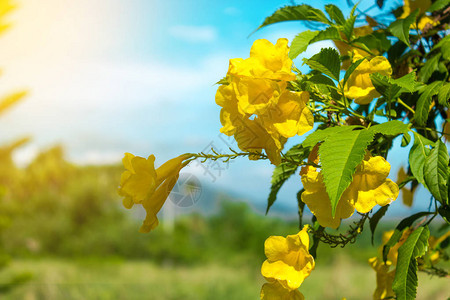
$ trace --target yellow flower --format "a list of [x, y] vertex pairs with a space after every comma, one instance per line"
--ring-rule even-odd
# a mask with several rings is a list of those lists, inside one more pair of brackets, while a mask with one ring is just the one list
[[[313, 116], [307, 105], [309, 98], [309, 92], [293, 92], [286, 89], [288, 80], [295, 80], [295, 74], [291, 72], [292, 62], [288, 56], [289, 49], [287, 39], [279, 39], [275, 45], [266, 40], [258, 40], [254, 42], [248, 59], [231, 59], [227, 76], [227, 84], [222, 85], [218, 88], [215, 99], [216, 103], [221, 106], [220, 119], [223, 126], [220, 131], [229, 136], [234, 135], [240, 149], [246, 151], [260, 153], [264, 150], [272, 163], [278, 165], [281, 161], [281, 151], [287, 139], [295, 135], [301, 135], [312, 129], [314, 120]], [[257, 159], [256, 156], [249, 159]]]
[[[342, 57], [343, 56], [351, 56], [353, 51], [355, 51], [364, 57], [369, 56], [369, 53], [363, 50], [356, 48], [352, 47], [345, 42], [343, 41], [334, 40], [333, 42], [338, 49]], [[373, 31], [371, 27], [369, 26], [360, 26], [362, 27], [358, 27], [354, 28], [353, 32], [355, 37], [359, 37], [368, 35], [372, 33]], [[341, 69], [345, 70], [349, 67], [351, 63], [351, 59], [345, 59], [342, 63]], [[346, 36], [342, 33], [341, 34], [341, 38], [345, 40], [347, 40]]]
[[391, 297], [395, 297], [395, 293], [392, 289], [392, 284], [394, 280], [395, 276], [395, 269], [388, 271], [392, 263], [388, 261], [386, 264], [375, 257], [374, 258], [369, 259], [369, 263], [376, 272], [376, 278], [377, 286], [375, 291], [373, 295], [373, 300], [378, 300], [387, 298]]
[[262, 287], [260, 295], [260, 299], [263, 300], [304, 300], [304, 297], [302, 293], [298, 290], [289, 290], [284, 288], [281, 284], [276, 281], [269, 283], [265, 283]]
[[241, 58], [231, 59], [229, 67], [228, 74], [238, 77], [244, 77], [261, 78], [286, 81], [295, 80], [296, 76], [291, 70], [292, 64], [292, 60], [288, 56], [289, 49], [288, 44], [288, 40], [284, 38], [280, 38], [274, 46], [270, 41], [263, 39], [256, 40], [253, 45], [250, 52], [250, 57], [245, 60]]
[[314, 258], [309, 253], [309, 237], [307, 231], [308, 227], [306, 225], [297, 235], [289, 235], [285, 238], [281, 236], [270, 236], [265, 242], [265, 254], [267, 259], [263, 264], [261, 270], [262, 275], [270, 282], [276, 281], [284, 288], [288, 290], [297, 290], [307, 276], [308, 277], [315, 266]]
[[[368, 104], [375, 98], [380, 96], [373, 85], [369, 75], [375, 73], [380, 73], [381, 75], [390, 76], [392, 73], [392, 69], [388, 60], [382, 56], [377, 56], [369, 60], [364, 60], [354, 71], [350, 76], [344, 88], [344, 92], [345, 96], [351, 99], [354, 99], [357, 104]], [[352, 61], [356, 61], [364, 57], [356, 53]]]
[[186, 165], [185, 160], [191, 157], [187, 154], [181, 155], [168, 161], [155, 170], [154, 165], [155, 158], [152, 154], [146, 159], [141, 157], [137, 157], [130, 153], [126, 153], [123, 159], [123, 163], [126, 170], [122, 173], [120, 184], [118, 191], [119, 195], [124, 196], [123, 204], [126, 208], [130, 208], [135, 204], [142, 204], [147, 213], [143, 224], [140, 229], [141, 232], [148, 232], [156, 227], [159, 223], [156, 215], [162, 207], [178, 179], [180, 170]]
[[330, 200], [326, 191], [322, 176], [322, 172], [311, 166], [306, 166], [302, 168], [301, 175], [301, 179], [305, 190], [302, 194], [302, 200], [316, 217], [321, 226], [333, 228], [337, 228], [340, 224], [341, 220], [350, 217], [353, 213], [355, 209], [361, 213], [367, 213], [376, 205], [386, 206], [397, 198], [399, 191], [397, 184], [387, 178], [390, 170], [390, 165], [385, 159], [380, 156], [373, 157], [369, 154], [366, 154], [365, 158], [357, 168], [353, 176], [353, 181], [344, 192], [341, 197], [336, 208], [336, 213], [334, 218], [332, 218]]
[[286, 82], [282, 81], [278, 82], [268, 79], [253, 78], [247, 77], [236, 78], [231, 84], [235, 91], [236, 98], [238, 102], [238, 109], [243, 114], [253, 114], [262, 115], [270, 108], [277, 105], [279, 97], [286, 87]]
[[[438, 25], [441, 23], [438, 21], [436, 21], [431, 17], [424, 15], [426, 16], [421, 17], [418, 24], [417, 24], [417, 28], [422, 31], [423, 31], [428, 24], [429, 24], [433, 27]], [[412, 24], [411, 27], [415, 28], [416, 26], [415, 24]]]
[[267, 128], [271, 124], [278, 133], [284, 137], [288, 138], [297, 135], [302, 135], [313, 128], [314, 118], [310, 110], [306, 105], [309, 99], [309, 93], [305, 91], [301, 92], [297, 92], [285, 91], [280, 97], [278, 101], [278, 105], [267, 112], [262, 118]]
[[[264, 125], [259, 117], [253, 120], [247, 119], [242, 120], [241, 125], [237, 127], [234, 136], [238, 144], [239, 148], [243, 151], [261, 153], [264, 149], [272, 164], [277, 165], [281, 162], [281, 156], [280, 154], [287, 139], [276, 133], [269, 133], [264, 126]], [[249, 158], [253, 159], [253, 157]]]
[[417, 9], [419, 9], [419, 15], [424, 14], [426, 11], [431, 5], [431, 0], [404, 0], [403, 12], [399, 19], [403, 19], [407, 17], [413, 12]]

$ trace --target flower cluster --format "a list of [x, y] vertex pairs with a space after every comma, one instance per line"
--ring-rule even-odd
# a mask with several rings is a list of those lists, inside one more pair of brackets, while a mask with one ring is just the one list
[[303, 299], [303, 295], [298, 290], [304, 279], [308, 277], [315, 266], [314, 258], [309, 253], [309, 245], [308, 226], [305, 226], [300, 232], [294, 235], [289, 235], [285, 238], [281, 236], [271, 236], [265, 242], [265, 253], [267, 260], [262, 264], [261, 273], [269, 283], [264, 284], [261, 291], [261, 299], [267, 300], [284, 299], [292, 299], [298, 300]]
[[178, 180], [179, 174], [182, 168], [187, 165], [186, 160], [192, 157], [187, 154], [181, 155], [168, 161], [155, 170], [154, 163], [155, 159], [154, 155], [150, 155], [147, 159], [135, 156], [129, 153], [125, 153], [125, 156], [122, 161], [126, 170], [122, 174], [118, 191], [119, 195], [124, 197], [123, 201], [123, 205], [129, 209], [135, 204], [141, 204], [147, 212], [146, 217], [140, 229], [141, 232], [146, 233], [155, 228], [159, 223], [157, 215]]
[[297, 135], [301, 135], [312, 129], [314, 120], [311, 112], [308, 108], [309, 93], [305, 91], [301, 92], [294, 92], [287, 89], [288, 81], [295, 80], [297, 76], [291, 71], [292, 61], [288, 56], [288, 39], [279, 39], [275, 45], [266, 40], [262, 39], [254, 42], [250, 52], [250, 57], [246, 59], [238, 58], [230, 60], [229, 67], [225, 83], [218, 88], [216, 96], [216, 103], [221, 106], [220, 119], [223, 126], [220, 131], [229, 136], [234, 135], [240, 150], [260, 153], [264, 150], [272, 163], [278, 165], [281, 161], [281, 151], [288, 138]]
[[[361, 163], [357, 168], [353, 176], [353, 180], [349, 187], [345, 190], [340, 199], [336, 208], [336, 215], [332, 217], [331, 203], [324, 184], [323, 179], [322, 172], [310, 165], [304, 166], [301, 171], [301, 180], [303, 184], [304, 190], [301, 196], [302, 200], [316, 217], [321, 226], [335, 229], [340, 225], [341, 219], [349, 218], [353, 214], [355, 209], [361, 213], [367, 213], [376, 205], [384, 206], [390, 203], [396, 199], [399, 193], [399, 189], [396, 183], [387, 178], [390, 171], [390, 165], [385, 159], [380, 156], [372, 157], [368, 152]], [[309, 160], [313, 162], [318, 162], [318, 158], [317, 151], [313, 151], [310, 156]]]

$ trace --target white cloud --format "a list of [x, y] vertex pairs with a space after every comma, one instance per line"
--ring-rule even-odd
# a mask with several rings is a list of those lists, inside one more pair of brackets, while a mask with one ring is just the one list
[[177, 25], [169, 28], [169, 32], [172, 36], [188, 42], [196, 43], [199, 42], [211, 42], [217, 39], [217, 32], [215, 28], [211, 26], [199, 26], [181, 25]]

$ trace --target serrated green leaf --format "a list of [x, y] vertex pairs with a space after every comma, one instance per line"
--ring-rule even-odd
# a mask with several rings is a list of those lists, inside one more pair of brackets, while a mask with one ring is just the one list
[[327, 24], [331, 24], [325, 15], [321, 10], [314, 8], [306, 4], [301, 4], [303, 5], [287, 6], [283, 7], [277, 10], [270, 16], [265, 19], [263, 23], [259, 26], [257, 30], [261, 28], [275, 23], [287, 21], [315, 21]]
[[[266, 210], [266, 215], [270, 208], [276, 200], [277, 195], [279, 191], [285, 182], [296, 172], [299, 165], [287, 162], [283, 162], [274, 168], [271, 183], [271, 188], [270, 193], [268, 199], [268, 204]], [[301, 161], [306, 158], [309, 152], [301, 145], [296, 145], [286, 152], [285, 156], [290, 157], [297, 161]]]
[[289, 52], [289, 58], [294, 59], [300, 54], [306, 50], [311, 40], [318, 35], [320, 31], [312, 31], [308, 30], [298, 34], [292, 41]]
[[314, 147], [316, 145], [320, 142], [325, 141], [329, 136], [336, 135], [340, 134], [347, 131], [351, 131], [358, 128], [364, 128], [361, 126], [353, 125], [355, 126], [339, 126], [331, 127], [321, 130], [317, 130], [312, 133], [306, 138], [302, 144], [303, 147], [308, 148]]
[[444, 106], [449, 107], [450, 91], [450, 83], [446, 82], [439, 91], [438, 94], [438, 100], [439, 104]]
[[382, 75], [378, 73], [374, 73], [369, 75], [373, 85], [378, 92], [382, 95], [387, 98], [388, 102], [389, 101], [396, 98], [400, 94], [401, 90], [400, 86], [394, 83], [390, 82], [389, 78], [386, 76]]
[[390, 25], [388, 29], [389, 29], [391, 33], [401, 41], [407, 45], [410, 46], [409, 39], [409, 33], [410, 27], [416, 20], [417, 16], [419, 12], [419, 9], [417, 9], [407, 17], [403, 19], [398, 19], [392, 23]]
[[411, 300], [416, 298], [416, 290], [418, 282], [417, 277], [417, 263], [416, 258], [424, 255], [428, 248], [428, 240], [430, 233], [428, 227], [426, 226], [417, 228], [408, 238], [398, 251], [398, 257], [394, 281], [392, 287], [397, 296], [397, 300]]
[[336, 27], [331, 26], [321, 31], [319, 31], [318, 35], [311, 40], [310, 43], [311, 44], [319, 41], [328, 40], [340, 40], [341, 38], [339, 32]]
[[393, 120], [381, 124], [375, 125], [370, 127], [369, 130], [374, 132], [375, 133], [379, 133], [384, 135], [393, 137], [402, 134], [407, 134], [409, 131], [409, 126], [406, 124], [398, 120]]
[[432, 12], [443, 9], [444, 8], [449, 5], [450, 5], [450, 0], [437, 0], [428, 8], [427, 12]]
[[371, 233], [371, 240], [372, 246], [374, 243], [374, 235], [377, 225], [381, 219], [385, 214], [388, 209], [389, 205], [390, 204], [383, 206], [370, 218], [369, 222]]
[[409, 227], [418, 219], [425, 216], [432, 214], [434, 214], [430, 212], [419, 212], [404, 219], [398, 224], [394, 231], [394, 232], [391, 237], [388, 241], [383, 247], [382, 256], [383, 254], [383, 261], [386, 262], [387, 260], [387, 256], [390, 250], [400, 239], [404, 230]]
[[353, 33], [354, 26], [356, 19], [357, 16], [353, 15], [347, 19], [343, 25], [342, 30], [348, 40], [351, 40]]
[[412, 173], [419, 183], [420, 183], [426, 187], [426, 182], [425, 184], [423, 172], [425, 160], [431, 150], [427, 146], [434, 145], [434, 143], [417, 133], [413, 131], [414, 137], [414, 142], [409, 154], [409, 163]]
[[350, 66], [348, 68], [344, 76], [342, 85], [345, 86], [350, 76], [354, 71], [365, 59], [366, 58], [363, 58], [356, 61], [357, 62], [352, 62]]
[[438, 93], [439, 89], [442, 85], [442, 81], [435, 81], [424, 88], [417, 102], [417, 106], [415, 112], [415, 119], [416, 123], [420, 126], [425, 126], [428, 118], [430, 107], [432, 101], [432, 97]]
[[363, 159], [365, 154], [365, 150], [374, 137], [374, 132], [366, 129], [361, 130], [347, 131], [327, 137], [324, 143], [319, 146], [319, 154], [321, 163], [323, 178], [327, 193], [330, 199], [333, 218], [335, 215], [336, 208], [340, 198], [352, 181], [354, 172]]
[[426, 83], [432, 75], [438, 68], [439, 59], [442, 57], [441, 53], [438, 54], [428, 59], [425, 63], [420, 70], [418, 77], [420, 81]]
[[335, 49], [331, 48], [324, 48], [317, 54], [316, 54], [309, 59], [304, 59], [304, 62], [314, 70], [317, 70], [337, 81], [339, 81], [340, 67], [339, 53]]
[[446, 145], [442, 141], [438, 140], [435, 145], [435, 146], [430, 152], [428, 156], [426, 157], [423, 171], [424, 175], [424, 179], [427, 187], [431, 193], [439, 202], [443, 204], [447, 203], [448, 199], [448, 185], [447, 187], [448, 176], [447, 169], [449, 161], [449, 157]]
[[325, 9], [329, 16], [331, 20], [335, 21], [337, 23], [335, 24], [341, 25], [345, 23], [345, 18], [341, 10], [336, 6], [332, 4], [327, 4], [329, 5], [325, 5]]
[[396, 79], [392, 79], [391, 82], [401, 87], [402, 87], [403, 90], [408, 92], [411, 93], [415, 91], [417, 86], [416, 77], [415, 71], [410, 73], [408, 73], [408, 74]]

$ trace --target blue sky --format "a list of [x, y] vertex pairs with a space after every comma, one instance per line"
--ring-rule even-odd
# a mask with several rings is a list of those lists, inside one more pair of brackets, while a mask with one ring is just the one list
[[[290, 40], [299, 32], [306, 29], [300, 22], [293, 22], [269, 26], [248, 37], [251, 32], [261, 24], [265, 17], [291, 1], [220, 1], [198, 0], [194, 1], [116, 0], [21, 0], [19, 9], [12, 14], [13, 28], [0, 39], [0, 66], [3, 72], [0, 78], [0, 93], [24, 87], [30, 89], [30, 96], [0, 120], [0, 126], [7, 129], [0, 132], [0, 141], [7, 141], [23, 135], [31, 135], [34, 141], [16, 153], [17, 160], [26, 164], [41, 149], [59, 143], [64, 145], [69, 159], [78, 163], [109, 163], [119, 161], [125, 151], [144, 156], [154, 153], [159, 164], [181, 153], [202, 151], [212, 145], [225, 151], [230, 141], [224, 142], [224, 136], [220, 135], [219, 108], [213, 100], [217, 87], [213, 84], [225, 75], [229, 58], [248, 57], [253, 41], [262, 37], [274, 42], [277, 38], [286, 37]], [[202, 180], [258, 201], [266, 201], [273, 167], [266, 162], [251, 162], [241, 159], [231, 163], [225, 170], [215, 171], [214, 179], [199, 166], [193, 165], [187, 171], [195, 174]], [[281, 193], [281, 202], [295, 209], [294, 195], [299, 188], [299, 177], [289, 181]], [[325, 41], [309, 48], [303, 55], [309, 57], [321, 48], [333, 45]], [[406, 152], [399, 152], [393, 160], [393, 169], [406, 162]], [[335, 1], [346, 15], [350, 10], [345, 1]], [[322, 8], [327, 1], [314, 1], [314, 7]], [[302, 140], [298, 137], [289, 141], [287, 147]], [[373, 1], [362, 1], [361, 8], [370, 6]], [[301, 57], [295, 61], [301, 67]]]

